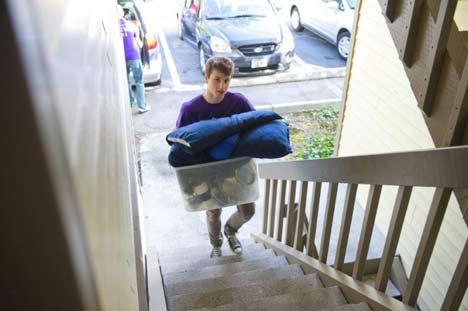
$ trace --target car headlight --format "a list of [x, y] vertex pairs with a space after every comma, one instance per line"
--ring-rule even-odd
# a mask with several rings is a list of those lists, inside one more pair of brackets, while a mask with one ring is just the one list
[[212, 51], [215, 52], [225, 53], [229, 53], [232, 51], [230, 45], [224, 40], [216, 36], [212, 36], [211, 38], [210, 36], [210, 46]]

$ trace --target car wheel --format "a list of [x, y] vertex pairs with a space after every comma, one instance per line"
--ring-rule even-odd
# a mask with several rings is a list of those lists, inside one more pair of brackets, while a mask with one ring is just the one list
[[160, 78], [159, 80], [147, 83], [145, 83], [145, 86], [152, 87], [158, 86], [161, 85], [162, 80]]
[[205, 64], [206, 62], [205, 53], [202, 46], [200, 44], [199, 49], [199, 63], [201, 71], [204, 76], [205, 73]]
[[290, 16], [291, 22], [291, 24], [294, 30], [298, 32], [303, 31], [304, 29], [301, 23], [301, 19], [299, 11], [296, 7], [294, 7], [291, 12]]
[[346, 31], [340, 33], [338, 37], [337, 46], [337, 50], [341, 58], [342, 58], [346, 60], [348, 58], [350, 49], [350, 33]]

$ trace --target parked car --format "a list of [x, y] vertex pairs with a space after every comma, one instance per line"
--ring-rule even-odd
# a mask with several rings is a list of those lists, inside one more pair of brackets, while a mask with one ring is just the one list
[[290, 10], [291, 25], [295, 31], [301, 31], [305, 28], [315, 33], [321, 37], [335, 45], [339, 54], [343, 59], [347, 59], [350, 51], [350, 41], [356, 0], [293, 0]]
[[230, 58], [235, 64], [235, 76], [264, 74], [273, 73], [279, 70], [287, 70], [294, 56], [294, 43], [292, 34], [285, 23], [281, 21], [269, 0], [183, 0], [183, 7], [177, 15], [178, 21], [178, 32], [179, 38], [192, 44], [199, 52], [199, 61], [200, 67], [203, 73], [206, 60], [212, 56], [224, 56]]
[[[121, 0], [119, 2], [125, 10], [130, 12], [136, 15], [139, 22], [140, 30], [140, 36], [143, 43], [143, 46], [140, 53], [143, 66], [143, 73], [145, 86], [155, 86], [161, 84], [162, 61], [161, 50], [157, 33], [154, 23], [150, 23], [154, 17], [149, 16], [148, 12], [145, 8], [145, 3], [140, 0]], [[130, 77], [130, 81], [132, 84], [132, 77]]]

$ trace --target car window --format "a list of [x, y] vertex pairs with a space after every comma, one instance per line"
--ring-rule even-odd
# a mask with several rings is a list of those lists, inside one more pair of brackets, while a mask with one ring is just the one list
[[270, 4], [267, 0], [207, 0], [206, 5], [204, 10], [204, 14], [207, 19], [222, 19], [243, 17], [250, 16], [266, 16], [273, 15], [274, 12]]

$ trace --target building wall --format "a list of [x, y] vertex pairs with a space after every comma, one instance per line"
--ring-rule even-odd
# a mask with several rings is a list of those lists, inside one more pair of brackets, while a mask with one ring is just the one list
[[[377, 0], [367, 0], [361, 2], [353, 55], [349, 76], [349, 85], [344, 106], [342, 127], [338, 150], [340, 156], [433, 148], [434, 144], [420, 111], [394, 44]], [[452, 274], [468, 235], [468, 231], [455, 198], [452, 196], [440, 232], [418, 303], [423, 310], [439, 310], [450, 280], [448, 274]], [[409, 275], [433, 193], [433, 189], [416, 188], [413, 192], [398, 249], [402, 257], [405, 271]], [[375, 223], [385, 234], [388, 228], [396, 193], [396, 187], [383, 187], [380, 207]], [[361, 205], [365, 206], [368, 186], [359, 188], [358, 199]], [[468, 295], [463, 302], [462, 310], [468, 310]]]
[[[47, 205], [39, 202], [31, 208], [57, 211], [61, 222], [53, 222], [40, 217], [45, 213], [39, 213], [34, 225], [39, 226], [60, 226], [67, 244], [58, 253], [52, 240], [43, 241], [60, 263], [74, 267], [74, 278], [69, 279], [70, 284], [79, 283], [82, 299], [86, 300], [87, 290], [90, 297], [97, 294], [97, 299], [89, 305], [98, 304], [100, 310], [139, 310], [139, 293], [145, 295], [144, 288], [138, 288], [134, 235], [139, 233], [134, 229], [132, 209], [135, 203], [135, 175], [132, 169], [132, 150], [131, 120], [129, 116], [128, 92], [122, 44], [119, 32], [116, 0], [21, 1], [11, 0], [7, 3], [19, 49], [17, 57], [21, 59], [31, 101], [32, 118], [37, 125], [40, 138], [40, 149], [44, 151], [45, 161], [35, 165], [47, 168], [51, 184], [48, 190], [55, 199], [55, 203]], [[59, 301], [64, 283], [55, 285], [51, 266], [35, 266], [35, 271], [46, 270], [51, 279], [43, 281], [43, 286], [53, 291]], [[32, 129], [32, 124], [22, 120], [17, 124], [24, 132]], [[36, 310], [46, 301], [33, 301]], [[31, 170], [29, 174], [34, 175], [36, 170]], [[31, 243], [38, 241], [31, 237]], [[67, 310], [67, 307], [53, 310]], [[34, 259], [30, 264], [35, 265]]]

